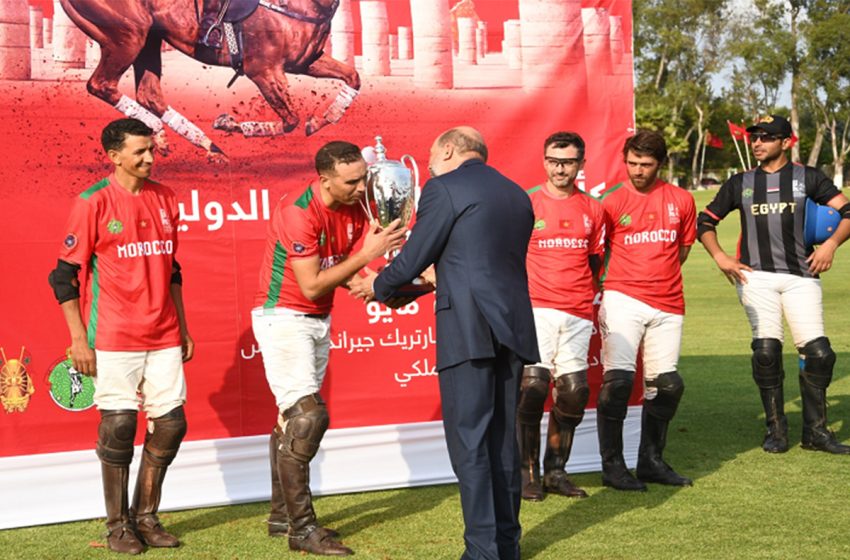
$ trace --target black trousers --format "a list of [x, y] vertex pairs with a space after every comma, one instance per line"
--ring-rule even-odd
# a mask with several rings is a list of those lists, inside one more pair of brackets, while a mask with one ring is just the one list
[[439, 379], [444, 427], [451, 464], [458, 479], [465, 527], [464, 537], [466, 548], [461, 560], [520, 560], [519, 542], [521, 533], [519, 518], [521, 487], [520, 466], [515, 423], [523, 365], [516, 353], [501, 345], [495, 358], [467, 361], [439, 372]]

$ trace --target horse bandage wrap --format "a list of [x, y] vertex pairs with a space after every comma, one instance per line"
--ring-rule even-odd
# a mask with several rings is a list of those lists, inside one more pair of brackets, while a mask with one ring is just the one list
[[169, 106], [162, 116], [162, 122], [168, 126], [181, 136], [196, 146], [208, 149], [211, 143], [210, 139], [207, 136], [200, 128], [184, 116]]
[[139, 103], [123, 94], [121, 98], [114, 106], [118, 111], [130, 118], [135, 118], [141, 121], [146, 125], [153, 130], [154, 134], [160, 132], [163, 128], [163, 121], [158, 117], [142, 106]]
[[344, 83], [342, 88], [333, 102], [326, 111], [324, 117], [329, 123], [337, 123], [342, 117], [345, 112], [360, 92]]
[[80, 298], [80, 293], [78, 277], [78, 273], [81, 267], [67, 262], [60, 259], [57, 262], [57, 267], [49, 274], [48, 279], [58, 303], [62, 304], [67, 301]]

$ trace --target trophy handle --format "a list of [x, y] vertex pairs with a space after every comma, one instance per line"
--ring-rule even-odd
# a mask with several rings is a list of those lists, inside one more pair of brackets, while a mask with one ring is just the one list
[[418, 167], [415, 160], [411, 155], [405, 154], [399, 160], [405, 165], [405, 158], [410, 161], [413, 173], [414, 181], [414, 208], [418, 208], [418, 204], [421, 192], [419, 180], [420, 177]]

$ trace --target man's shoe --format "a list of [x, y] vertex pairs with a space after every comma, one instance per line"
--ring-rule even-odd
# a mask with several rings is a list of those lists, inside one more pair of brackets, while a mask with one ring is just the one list
[[167, 532], [161, 524], [156, 514], [147, 514], [136, 518], [137, 529], [140, 535], [146, 544], [152, 547], [165, 548], [173, 548], [180, 546], [180, 541], [173, 535]]
[[803, 449], [815, 451], [822, 451], [833, 454], [845, 455], [850, 454], [850, 446], [839, 443], [835, 437], [834, 433], [828, 430], [804, 430], [801, 446]]
[[109, 549], [115, 552], [137, 555], [144, 551], [144, 545], [139, 539], [133, 528], [132, 523], [122, 523], [112, 527], [108, 527], [107, 540], [107, 545]]
[[649, 482], [673, 486], [692, 486], [693, 482], [691, 479], [680, 475], [673, 470], [668, 464], [659, 458], [654, 458], [639, 460], [636, 473], [638, 479], [644, 482]]
[[588, 495], [584, 490], [574, 485], [567, 476], [566, 472], [559, 470], [560, 471], [549, 472], [544, 474], [544, 489], [548, 492], [568, 497], [581, 498], [586, 498]]
[[339, 542], [333, 537], [319, 527], [314, 527], [306, 536], [302, 537], [289, 536], [289, 549], [295, 551], [303, 551], [312, 554], [334, 556], [347, 556], [355, 554], [352, 550]]

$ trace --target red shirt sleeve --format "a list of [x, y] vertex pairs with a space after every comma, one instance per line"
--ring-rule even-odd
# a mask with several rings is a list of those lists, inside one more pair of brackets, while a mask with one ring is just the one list
[[685, 193], [683, 200], [680, 245], [689, 246], [693, 245], [696, 239], [696, 215], [695, 202], [693, 196], [689, 193]]
[[87, 266], [96, 245], [98, 220], [97, 213], [97, 204], [89, 199], [76, 198], [74, 202], [66, 225], [65, 234], [59, 254], [59, 259], [76, 265]]
[[284, 207], [275, 215], [276, 229], [279, 233], [279, 241], [291, 258], [303, 258], [318, 255], [319, 247], [316, 230], [310, 220], [307, 211], [295, 205], [289, 205]]

